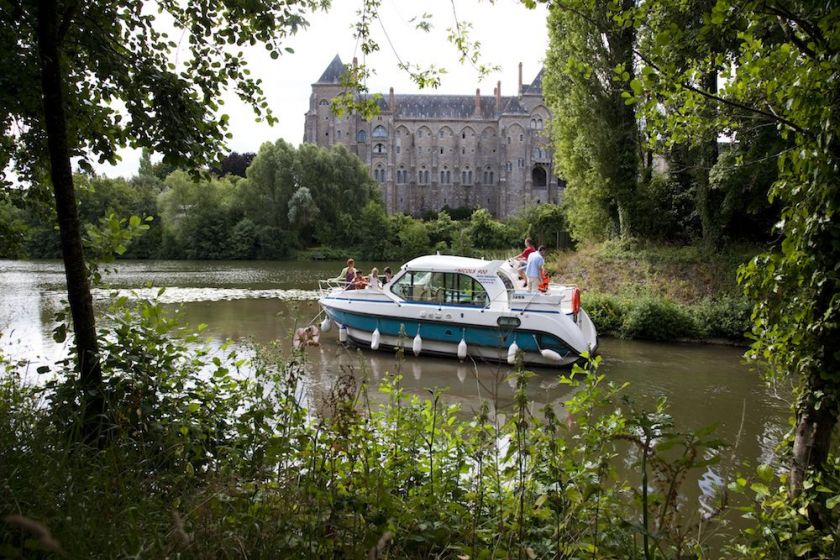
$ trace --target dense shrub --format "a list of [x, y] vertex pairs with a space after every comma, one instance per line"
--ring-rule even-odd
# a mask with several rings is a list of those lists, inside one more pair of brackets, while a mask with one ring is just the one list
[[735, 340], [741, 340], [751, 327], [751, 317], [752, 305], [747, 299], [727, 296], [711, 300], [706, 300], [692, 307], [691, 311], [695, 318], [698, 330], [698, 335], [705, 338], [725, 338]]
[[627, 310], [627, 302], [618, 297], [604, 294], [590, 293], [584, 293], [582, 299], [582, 306], [590, 317], [601, 335], [608, 334], [620, 334]]
[[671, 340], [676, 338], [693, 337], [697, 335], [697, 327], [693, 317], [686, 309], [666, 300], [643, 296], [639, 301], [634, 301], [627, 313], [621, 328], [621, 335], [627, 338], [634, 338], [656, 340]]

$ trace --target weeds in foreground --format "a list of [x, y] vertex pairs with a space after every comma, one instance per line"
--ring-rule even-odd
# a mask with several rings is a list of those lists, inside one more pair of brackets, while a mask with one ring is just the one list
[[[302, 383], [307, 367], [305, 356], [263, 348], [246, 363], [233, 353], [215, 357], [190, 345], [154, 302], [141, 302], [129, 312], [122, 301], [102, 338], [107, 376], [109, 445], [99, 451], [74, 443], [73, 424], [78, 416], [73, 378], [39, 389], [22, 384], [17, 374], [21, 366], [5, 362], [0, 391], [0, 557], [277, 558], [672, 558], [709, 557], [712, 549], [707, 539], [725, 510], [725, 489], [704, 516], [683, 498], [681, 486], [690, 470], [715, 467], [721, 445], [706, 432], [679, 433], [662, 403], [653, 413], [638, 411], [620, 398], [623, 391], [600, 374], [597, 356], [561, 377], [573, 390], [568, 402], [535, 411], [524, 395], [531, 374], [519, 367], [512, 374], [517, 388], [512, 409], [503, 417], [492, 400], [485, 400], [472, 421], [459, 420], [456, 407], [445, 405], [435, 390], [424, 400], [403, 390], [399, 366], [378, 387], [386, 402], [375, 405], [365, 374], [349, 371], [338, 377], [322, 403], [307, 409]], [[744, 557], [785, 557], [837, 553], [831, 535], [814, 535], [798, 512], [777, 498], [783, 490], [771, 468], [761, 467], [758, 478], [736, 477], [730, 489], [747, 494], [754, 524], [731, 549]], [[838, 481], [820, 481], [813, 494], [822, 500]]]

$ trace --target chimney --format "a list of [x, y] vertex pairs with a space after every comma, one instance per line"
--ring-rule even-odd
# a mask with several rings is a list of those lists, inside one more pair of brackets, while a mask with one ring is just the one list
[[476, 90], [475, 104], [475, 108], [474, 112], [475, 116], [480, 116], [481, 114], [481, 109], [480, 90], [478, 87]]
[[501, 113], [502, 108], [501, 103], [501, 84], [500, 79], [497, 83], [497, 86], [495, 90], [496, 96], [496, 111], [497, 113]]
[[392, 114], [396, 114], [396, 108], [395, 101], [394, 88], [390, 86], [389, 95], [389, 107]]
[[522, 89], [523, 65], [521, 61], [518, 66], [519, 71], [518, 74], [518, 93], [522, 93]]

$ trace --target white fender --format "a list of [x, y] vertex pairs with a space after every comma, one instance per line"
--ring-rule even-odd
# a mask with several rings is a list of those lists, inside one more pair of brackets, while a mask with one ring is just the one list
[[325, 317], [325, 318], [321, 323], [321, 332], [327, 333], [330, 330], [332, 326], [332, 322], [330, 318], [329, 317]]
[[370, 346], [372, 350], [378, 350], [380, 343], [380, 332], [377, 327], [372, 334]]
[[422, 349], [422, 340], [418, 332], [414, 339], [413, 340], [413, 344], [412, 348], [415, 355], [419, 355], [421, 353]]
[[347, 341], [348, 337], [348, 333], [346, 327], [342, 325], [339, 329], [339, 341], [343, 343]]
[[467, 355], [467, 345], [464, 339], [462, 338], [458, 346], [457, 351], [457, 356], [460, 361], [464, 361]]
[[549, 349], [541, 349], [541, 355], [545, 358], [554, 361], [559, 362], [563, 360], [559, 353]]
[[515, 341], [510, 345], [508, 350], [507, 361], [510, 365], [515, 365], [516, 361], [516, 356], [519, 350], [519, 348]]

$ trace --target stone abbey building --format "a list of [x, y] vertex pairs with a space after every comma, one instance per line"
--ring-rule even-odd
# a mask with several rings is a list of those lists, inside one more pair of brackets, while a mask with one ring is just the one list
[[500, 81], [492, 96], [482, 96], [477, 88], [475, 95], [455, 95], [395, 94], [393, 88], [379, 100], [380, 114], [369, 121], [349, 112], [338, 118], [331, 111], [330, 99], [344, 91], [339, 81], [346, 67], [337, 55], [312, 87], [309, 110], [306, 114], [304, 141], [326, 147], [342, 144], [369, 166], [372, 177], [380, 184], [387, 211], [391, 213], [403, 212], [416, 215], [449, 207], [486, 208], [497, 217], [506, 217], [531, 204], [560, 201], [564, 185], [553, 173], [552, 154], [547, 128], [551, 116], [544, 102], [541, 85], [542, 70], [531, 84], [522, 84], [522, 66], [520, 62], [518, 96], [502, 96]]

